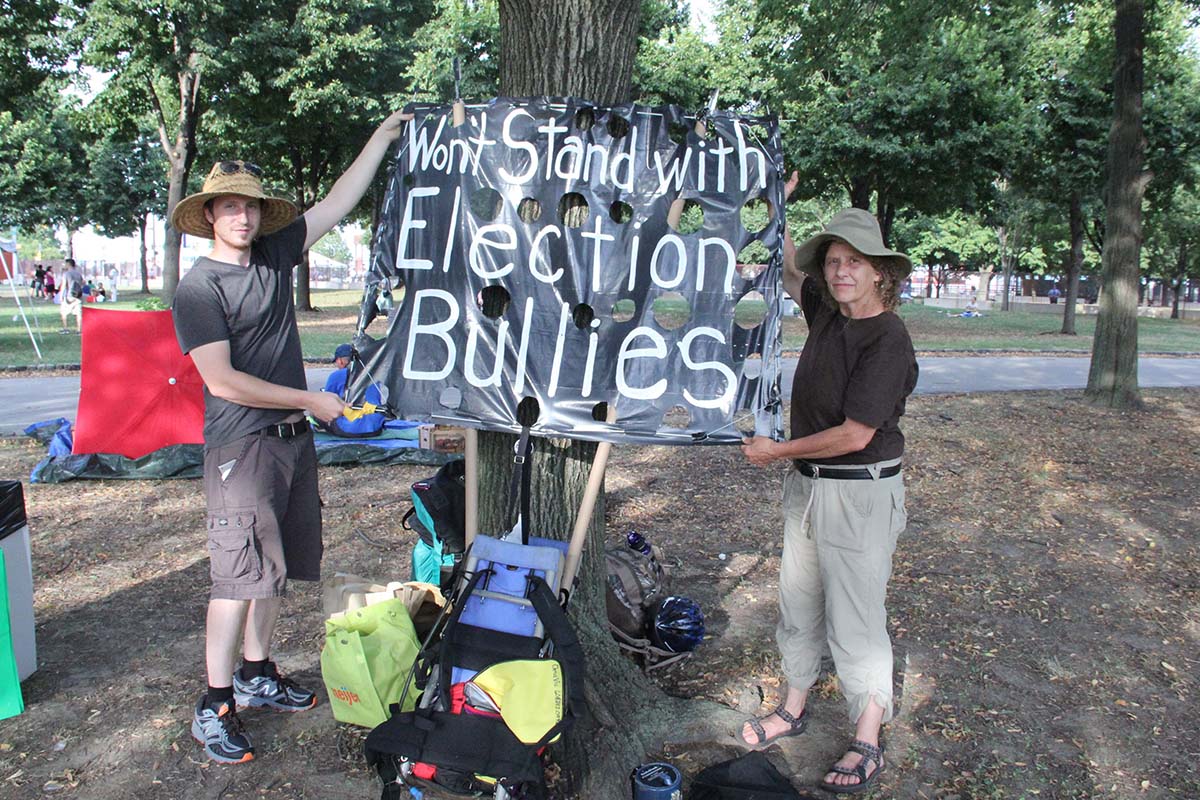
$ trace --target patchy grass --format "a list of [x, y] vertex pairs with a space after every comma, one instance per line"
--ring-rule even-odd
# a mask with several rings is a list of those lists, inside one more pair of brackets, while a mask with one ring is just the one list
[[[1060, 316], [1026, 311], [990, 312], [979, 318], [963, 318], [949, 314], [947, 310], [907, 303], [900, 311], [918, 351], [929, 352], [943, 351], [1090, 352], [1095, 324], [1094, 316], [1077, 316], [1077, 336], [1062, 336]], [[362, 294], [357, 290], [314, 290], [312, 303], [320, 310], [297, 313], [304, 357], [316, 360], [328, 358], [337, 345], [350, 340], [356, 331]], [[1200, 320], [1138, 319], [1138, 340], [1141, 353], [1200, 353]], [[78, 336], [57, 334], [60, 324], [57, 306], [43, 301], [32, 306], [35, 327], [40, 325], [44, 364], [76, 364], [80, 361]], [[0, 366], [26, 366], [38, 363], [12, 297], [0, 296]], [[688, 322], [692, 312], [683, 299], [660, 298], [653, 304], [653, 314], [662, 326], [673, 331]], [[790, 316], [783, 319], [783, 344], [785, 351], [798, 352], [802, 347], [808, 331], [801, 317]], [[765, 313], [765, 302], [749, 297], [735, 307], [735, 322], [746, 328], [759, 323]], [[104, 307], [132, 310], [141, 295], [122, 293], [122, 302]], [[384, 334], [389, 320], [378, 317], [368, 332], [377, 337]], [[597, 309], [602, 316], [612, 310]]]
[[[1194, 738], [1200, 719], [1194, 703], [1200, 683], [1200, 512], [1193, 497], [1200, 480], [1200, 394], [1196, 390], [1147, 390], [1145, 413], [1126, 413], [1090, 407], [1077, 391], [913, 397], [905, 420], [909, 524], [897, 550], [889, 604], [900, 694], [898, 718], [885, 729], [889, 765], [875, 798], [943, 800], [1063, 798], [1177, 800], [1200, 797], [1200, 774]], [[361, 731], [334, 724], [325, 701], [308, 715], [245, 714], [261, 756], [242, 768], [207, 765], [186, 728], [203, 680], [203, 618], [208, 584], [200, 481], [114, 481], [26, 487], [34, 561], [40, 671], [23, 685], [28, 711], [0, 725], [0, 796], [21, 800], [55, 796], [88, 800], [238, 798], [357, 800], [379, 794], [361, 759]], [[714, 700], [749, 712], [772, 707], [781, 690], [774, 647], [782, 470], [748, 467], [735, 447], [616, 447], [607, 480], [607, 539], [614, 543], [633, 527], [663, 547], [674, 566], [674, 589], [695, 598], [706, 611], [709, 636], [694, 658], [657, 680], [673, 694]], [[406, 484], [430, 472], [428, 467], [322, 468], [327, 572], [348, 571], [380, 578], [406, 578], [412, 536], [399, 527]], [[811, 787], [851, 736], [835, 681], [826, 678], [813, 695], [810, 734], [782, 740], [766, 752], [799, 788]], [[308, 685], [320, 685], [318, 654], [323, 637], [319, 588], [298, 584], [285, 604], [274, 653], [285, 669]], [[0, 439], [0, 476], [25, 477], [42, 452], [28, 440]], [[735, 753], [724, 739], [663, 752], [688, 773]]]

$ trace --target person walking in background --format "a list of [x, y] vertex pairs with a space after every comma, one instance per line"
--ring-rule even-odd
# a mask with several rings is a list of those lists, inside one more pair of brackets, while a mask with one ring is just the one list
[[82, 306], [86, 291], [86, 284], [82, 275], [76, 266], [74, 260], [69, 258], [64, 261], [65, 270], [61, 280], [60, 315], [62, 327], [59, 333], [64, 334], [70, 333], [67, 320], [69, 316], [73, 314], [76, 320], [76, 333], [81, 333], [82, 323]]

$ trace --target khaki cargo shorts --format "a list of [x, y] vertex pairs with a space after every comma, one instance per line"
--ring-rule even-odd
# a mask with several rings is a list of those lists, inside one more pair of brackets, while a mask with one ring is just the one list
[[204, 461], [204, 483], [207, 506], [207, 525], [212, 584], [211, 598], [245, 600], [284, 596], [287, 579], [318, 581], [323, 550], [320, 503], [317, 482], [317, 463], [311, 430], [289, 438], [282, 438], [260, 431], [224, 445], [206, 449]]

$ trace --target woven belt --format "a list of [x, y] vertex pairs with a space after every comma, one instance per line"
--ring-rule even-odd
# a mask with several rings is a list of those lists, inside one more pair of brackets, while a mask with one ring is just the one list
[[287, 439], [298, 436], [310, 430], [310, 426], [307, 419], [303, 419], [298, 421], [289, 423], [285, 422], [267, 426], [263, 430], [264, 435]]
[[[872, 480], [876, 478], [868, 469], [860, 467], [854, 468], [815, 465], [798, 460], [794, 462], [798, 471], [803, 475], [814, 478], [824, 478], [840, 480]], [[900, 463], [882, 468], [878, 471], [878, 479], [891, 477], [900, 473], [902, 469]]]

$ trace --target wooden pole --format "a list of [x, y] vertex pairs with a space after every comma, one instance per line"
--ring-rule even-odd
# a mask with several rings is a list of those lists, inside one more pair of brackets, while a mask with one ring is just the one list
[[479, 486], [478, 473], [478, 431], [473, 428], [466, 428], [464, 461], [465, 473], [464, 477], [465, 489], [465, 547], [470, 547], [478, 531]]
[[[611, 441], [599, 443], [594, 457], [585, 491], [578, 511], [568, 549], [561, 586], [570, 593], [577, 573], [588, 529], [599, 494], [612, 446]], [[606, 421], [611, 424], [617, 419], [614, 405], [609, 405]]]

